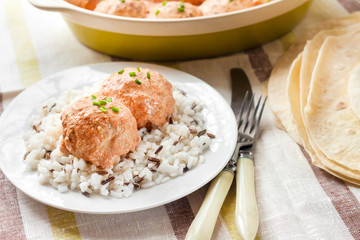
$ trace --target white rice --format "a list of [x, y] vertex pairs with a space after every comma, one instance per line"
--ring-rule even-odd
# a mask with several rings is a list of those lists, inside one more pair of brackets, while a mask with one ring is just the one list
[[[59, 149], [62, 127], [60, 117], [62, 112], [72, 102], [80, 97], [89, 96], [96, 92], [96, 88], [85, 88], [81, 90], [69, 90], [63, 93], [60, 97], [51, 99], [40, 108], [30, 121], [31, 130], [24, 135], [25, 144], [27, 152], [24, 158], [27, 165], [38, 172], [39, 180], [42, 184], [49, 184], [61, 192], [72, 190], [80, 190], [84, 195], [97, 194], [119, 198], [130, 197], [135, 189], [148, 188], [154, 185], [164, 183], [195, 167], [199, 163], [204, 162], [203, 151], [210, 146], [210, 138], [206, 133], [200, 136], [199, 132], [204, 131], [205, 127], [202, 111], [202, 104], [196, 99], [180, 90], [174, 89], [173, 94], [176, 102], [175, 111], [172, 117], [173, 124], [167, 123], [159, 129], [153, 129], [149, 134], [145, 128], [139, 130], [142, 140], [133, 153], [120, 157], [113, 167], [106, 169], [99, 168], [72, 155], [64, 156]], [[162, 150], [155, 154], [161, 145]]]

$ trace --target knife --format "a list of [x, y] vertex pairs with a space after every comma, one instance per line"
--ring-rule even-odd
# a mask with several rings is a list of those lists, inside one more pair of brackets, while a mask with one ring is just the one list
[[[185, 237], [186, 240], [207, 240], [211, 238], [219, 213], [227, 194], [233, 181], [236, 169], [236, 165], [239, 154], [239, 146], [237, 146], [232, 157], [225, 168], [220, 173], [211, 183], [202, 204]], [[232, 81], [232, 95], [231, 106], [236, 117], [240, 110], [241, 104], [247, 91], [251, 92], [251, 86], [245, 73], [240, 69], [231, 69], [230, 73]], [[239, 124], [239, 120], [237, 117], [237, 121]]]

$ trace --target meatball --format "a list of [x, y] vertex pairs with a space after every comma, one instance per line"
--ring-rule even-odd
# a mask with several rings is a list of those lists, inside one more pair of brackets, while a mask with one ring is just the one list
[[126, 68], [122, 71], [113, 73], [111, 76], [104, 80], [100, 93], [100, 94], [108, 96], [113, 96], [121, 100], [131, 111], [137, 122], [137, 126], [139, 129], [143, 127], [149, 126], [150, 123], [159, 126], [163, 125], [167, 121], [167, 117], [173, 113], [175, 101], [172, 94], [172, 85], [161, 75], [158, 72], [147, 69], [142, 69]]
[[198, 7], [193, 5], [189, 3], [183, 3], [179, 1], [172, 1], [165, 4], [160, 3], [156, 5], [151, 8], [149, 14], [148, 13], [148, 18], [157, 18], [161, 19], [166, 18], [184, 18], [202, 16], [202, 12], [201, 11]]
[[242, 9], [247, 8], [260, 4], [261, 0], [231, 0], [233, 1], [225, 0], [207, 0], [198, 8], [200, 8], [205, 16], [217, 14], [234, 11]]
[[126, 17], [130, 17], [145, 18], [148, 12], [148, 5], [147, 3], [143, 1], [131, 0], [126, 0], [122, 1], [118, 0], [106, 0], [108, 1], [103, 1], [98, 4], [94, 10], [96, 12], [114, 15], [122, 16]]
[[60, 151], [67, 155], [72, 154], [78, 158], [82, 158], [98, 167], [106, 168], [111, 167], [120, 155], [126, 154], [130, 151], [134, 151], [140, 140], [140, 137], [136, 127], [136, 121], [129, 109], [118, 100], [113, 97], [111, 102], [106, 102], [106, 105], [98, 106], [92, 102], [100, 103], [98, 101], [106, 98], [99, 97], [95, 100], [91, 100], [89, 96], [78, 100], [73, 103], [63, 112], [61, 117], [63, 130], [61, 142]]
[[90, 10], [94, 10], [96, 6], [100, 1], [101, 3], [101, 0], [64, 0], [70, 3], [79, 7], [84, 8]]
[[[204, 2], [204, 0], [185, 0], [182, 2], [187, 2], [197, 6]], [[162, 0], [148, 0], [151, 2], [158, 3], [162, 2], [161, 3], [167, 4], [165, 3], [163, 2], [173, 1], [177, 1], [175, 0], [168, 0], [166, 1]]]

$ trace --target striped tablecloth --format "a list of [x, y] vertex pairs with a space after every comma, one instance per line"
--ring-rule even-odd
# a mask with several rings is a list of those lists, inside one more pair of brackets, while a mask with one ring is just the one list
[[[266, 239], [360, 239], [360, 189], [349, 185], [312, 165], [308, 157], [297, 144], [290, 139], [283, 131], [276, 129], [271, 111], [266, 108], [262, 128], [262, 134], [256, 149], [256, 189], [260, 214], [260, 226], [257, 238]], [[183, 239], [200, 206], [206, 191], [205, 187], [177, 201], [153, 209], [133, 213], [113, 215], [94, 215], [73, 213], [46, 206], [33, 200], [16, 189], [0, 170], [0, 239], [163, 239]], [[7, 107], [10, 101], [25, 88], [45, 77], [65, 69], [86, 64], [118, 60], [83, 47], [72, 35], [59, 14], [41, 11], [32, 7], [26, 0], [1, 0], [0, 5], [0, 111]], [[267, 79], [274, 64], [286, 48], [301, 34], [309, 28], [328, 19], [346, 15], [350, 12], [360, 10], [360, 3], [355, 0], [314, 0], [308, 15], [301, 24], [290, 33], [280, 39], [251, 50], [220, 58], [172, 63], [170, 65], [203, 79], [214, 87], [230, 102], [230, 89], [229, 68], [240, 67], [246, 71], [255, 90], [260, 91], [261, 83]], [[233, 185], [217, 221], [213, 239], [240, 239], [233, 221], [235, 193]]]

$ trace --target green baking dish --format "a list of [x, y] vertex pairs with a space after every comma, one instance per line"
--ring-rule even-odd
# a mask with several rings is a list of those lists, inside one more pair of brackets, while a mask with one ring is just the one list
[[114, 16], [95, 12], [78, 7], [61, 0], [29, 0], [29, 2], [40, 9], [60, 12], [74, 34], [82, 44], [97, 51], [114, 56], [133, 59], [157, 61], [181, 60], [212, 57], [236, 52], [260, 45], [283, 35], [291, 30], [304, 16], [312, 0], [277, 0], [254, 7], [222, 14], [182, 19], [149, 19]]

